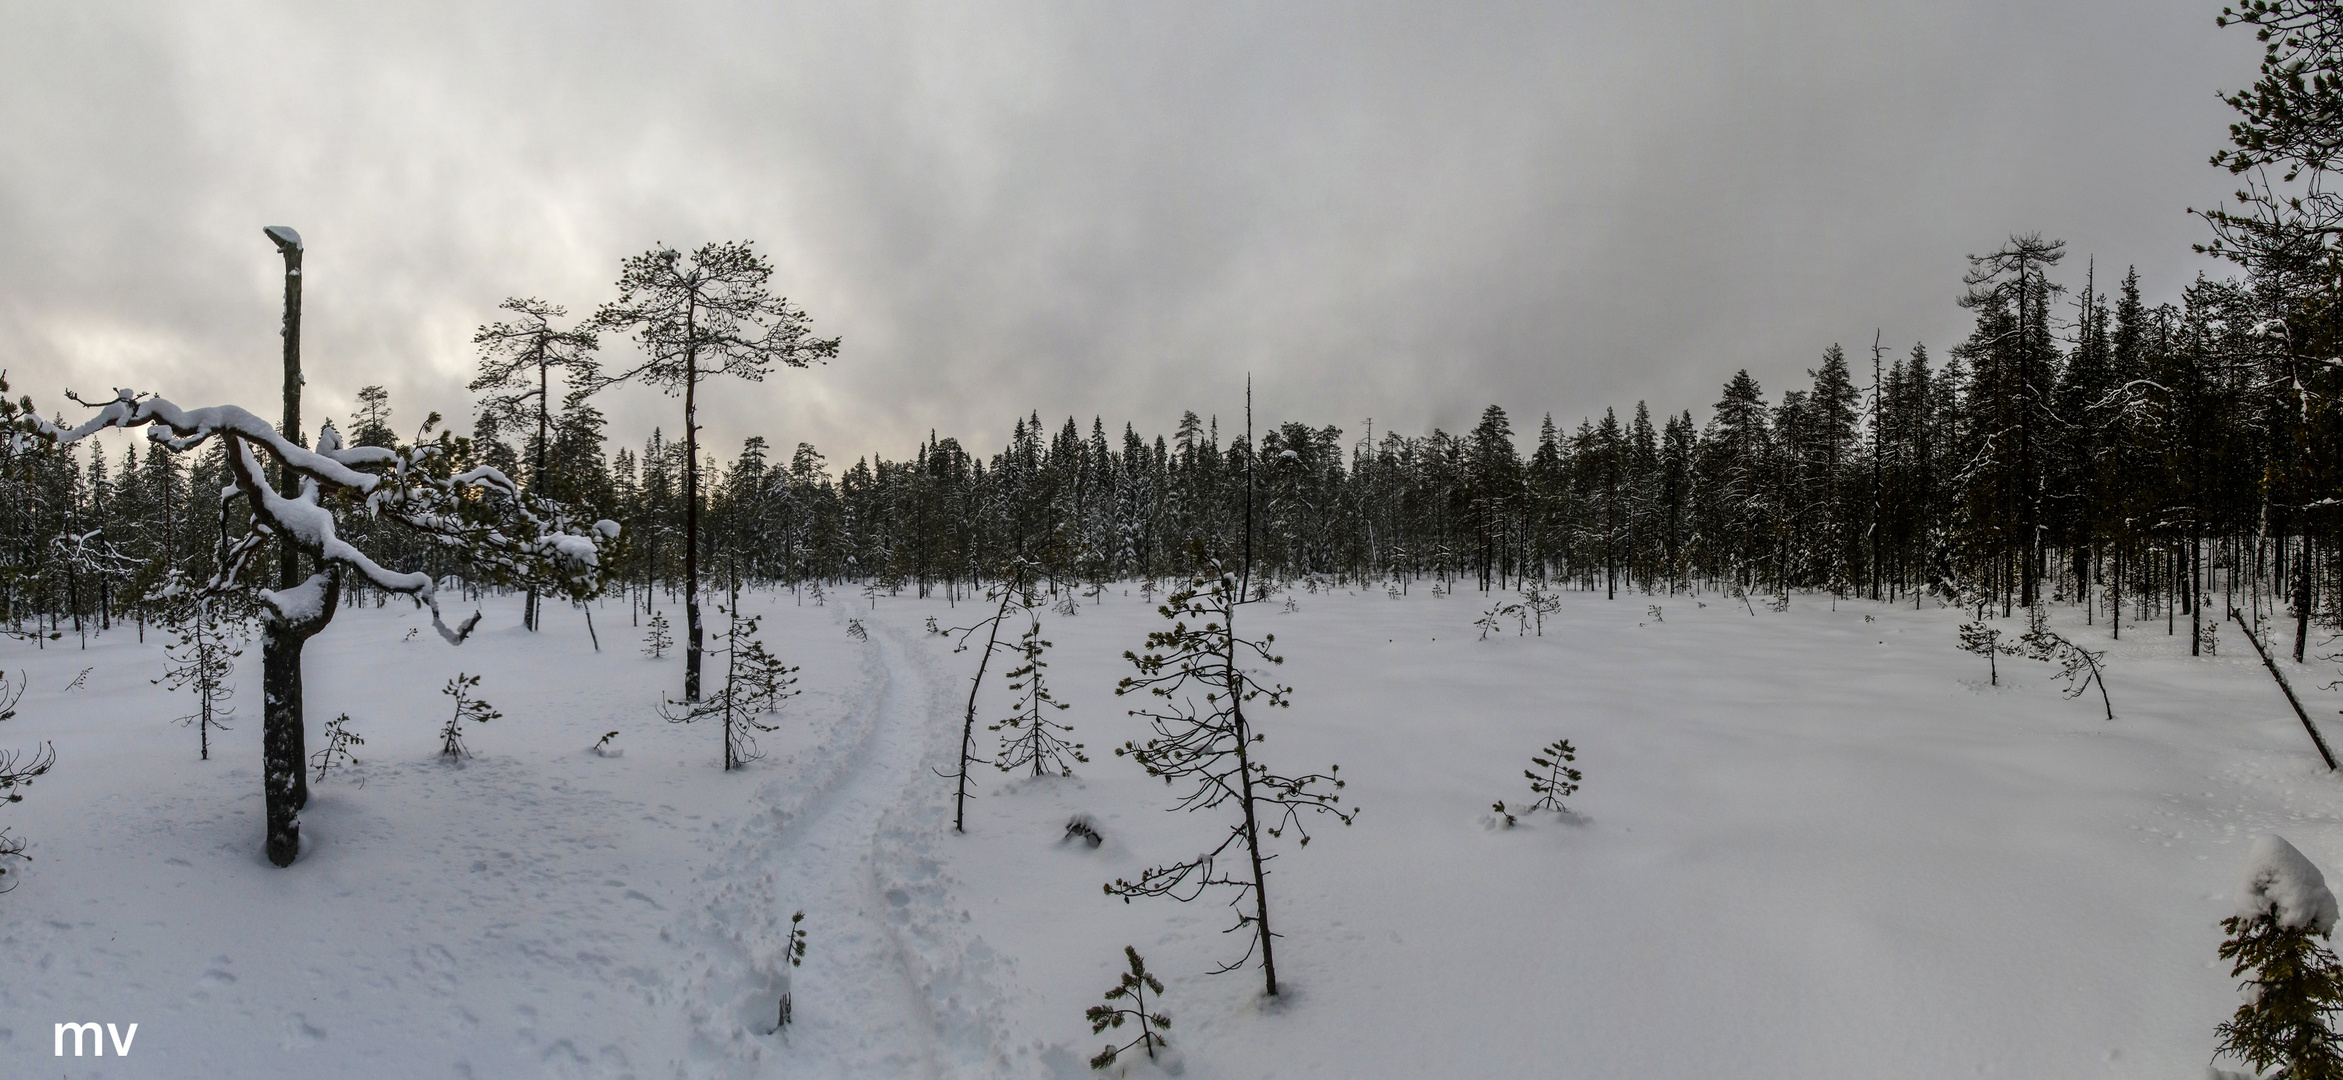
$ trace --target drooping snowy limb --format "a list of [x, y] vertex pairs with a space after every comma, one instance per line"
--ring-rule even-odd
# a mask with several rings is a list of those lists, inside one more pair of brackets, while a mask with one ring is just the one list
[[[228, 440], [231, 480], [254, 514], [254, 532], [286, 537], [321, 564], [349, 569], [383, 591], [410, 595], [431, 610], [437, 630], [452, 643], [460, 643], [471, 627], [448, 628], [438, 607], [435, 583], [429, 574], [392, 572], [336, 535], [334, 513], [320, 503], [321, 491], [345, 490], [363, 498], [362, 509], [423, 533], [502, 577], [552, 585], [573, 596], [589, 595], [598, 581], [601, 555], [618, 534], [616, 524], [602, 521], [579, 533], [559, 506], [528, 496], [501, 470], [483, 467], [439, 479], [428, 468], [442, 448], [425, 444], [401, 450], [367, 446], [345, 447], [330, 424], [322, 430], [314, 451], [285, 438], [261, 418], [237, 406], [183, 409], [162, 398], [120, 390], [88, 422], [63, 430], [35, 416], [28, 418], [36, 434], [65, 444], [104, 430], [150, 427], [149, 438], [176, 451], [189, 451], [218, 436]], [[314, 579], [277, 597], [263, 590], [257, 599], [270, 610], [293, 618], [316, 609], [323, 583]], [[212, 589], [232, 589], [259, 542], [231, 540], [223, 552], [221, 577], [211, 582]], [[270, 483], [256, 449], [265, 451], [300, 479], [300, 491], [289, 497]], [[461, 509], [482, 494], [510, 510], [511, 520], [504, 523], [468, 519]]]
[[[1103, 887], [1108, 895], [1167, 896], [1183, 901], [1196, 899], [1210, 886], [1232, 886], [1239, 920], [1224, 933], [1251, 930], [1245, 955], [1217, 969], [1220, 973], [1243, 967], [1259, 948], [1268, 995], [1278, 993], [1266, 889], [1266, 863], [1275, 857], [1262, 849], [1262, 833], [1274, 839], [1293, 829], [1304, 847], [1311, 840], [1303, 814], [1329, 814], [1348, 826], [1358, 810], [1341, 808], [1339, 770], [1293, 776], [1275, 773], [1255, 758], [1254, 745], [1266, 739], [1246, 718], [1244, 704], [1257, 700], [1269, 707], [1288, 707], [1292, 688], [1259, 678], [1239, 660], [1283, 663], [1270, 649], [1274, 635], [1255, 642], [1233, 631], [1234, 614], [1242, 603], [1240, 579], [1213, 561], [1204, 575], [1167, 599], [1160, 612], [1173, 629], [1149, 633], [1146, 654], [1125, 653], [1138, 672], [1121, 680], [1117, 695], [1144, 690], [1163, 704], [1130, 712], [1148, 719], [1153, 735], [1143, 744], [1131, 740], [1115, 752], [1138, 761], [1150, 775], [1192, 784], [1171, 810], [1200, 812], [1235, 802], [1241, 813], [1219, 844], [1190, 859], [1145, 870], [1136, 882], [1120, 879]], [[1217, 861], [1235, 849], [1249, 862], [1249, 875], [1219, 871]]]
[[[503, 472], [485, 468], [447, 477], [434, 476], [432, 467], [443, 448], [427, 444], [407, 448], [345, 447], [330, 423], [321, 430], [316, 450], [300, 446], [248, 411], [232, 405], [185, 410], [164, 399], [120, 389], [85, 423], [68, 430], [31, 416], [18, 420], [21, 433], [66, 444], [108, 429], [148, 428], [149, 439], [180, 453], [222, 438], [231, 486], [224, 494], [218, 571], [206, 591], [235, 592], [254, 555], [273, 537], [321, 568], [299, 584], [249, 592], [263, 612], [264, 764], [268, 855], [277, 866], [290, 865], [300, 850], [298, 813], [307, 800], [301, 667], [302, 646], [334, 618], [345, 574], [353, 574], [388, 593], [406, 594], [431, 611], [434, 627], [450, 644], [461, 644], [481, 619], [478, 611], [453, 628], [447, 625], [438, 603], [436, 583], [428, 573], [391, 571], [340, 537], [325, 495], [356, 498], [362, 511], [419, 531], [501, 579], [548, 584], [581, 599], [598, 590], [602, 556], [619, 531], [613, 522], [597, 522], [582, 534], [573, 532], [561, 507], [526, 495]], [[230, 538], [224, 525], [229, 495], [245, 500], [252, 518], [247, 532]], [[298, 489], [289, 495], [269, 481], [260, 450], [276, 460]]]

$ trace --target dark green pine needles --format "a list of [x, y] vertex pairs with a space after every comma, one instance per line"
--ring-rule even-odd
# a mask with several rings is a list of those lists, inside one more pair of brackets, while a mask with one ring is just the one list
[[1153, 1060], [1156, 1047], [1167, 1043], [1160, 1031], [1171, 1026], [1168, 1016], [1161, 1012], [1148, 1013], [1146, 995], [1151, 992], [1160, 997], [1165, 990], [1161, 982], [1146, 970], [1144, 960], [1132, 946], [1125, 947], [1129, 970], [1120, 975], [1118, 984], [1105, 992], [1103, 1004], [1091, 1006], [1085, 1013], [1096, 1034], [1111, 1028], [1120, 1029], [1127, 1020], [1136, 1020], [1139, 1027], [1138, 1037], [1118, 1047], [1110, 1043], [1089, 1061], [1092, 1069], [1104, 1069], [1113, 1064], [1120, 1054], [1138, 1046]]

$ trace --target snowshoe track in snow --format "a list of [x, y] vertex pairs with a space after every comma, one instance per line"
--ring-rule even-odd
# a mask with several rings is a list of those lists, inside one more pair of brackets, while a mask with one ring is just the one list
[[[938, 830], [947, 829], [948, 782], [932, 770], [948, 767], [949, 753], [934, 737], [946, 716], [940, 678], [910, 657], [900, 633], [874, 622], [853, 707], [803, 770], [763, 783], [756, 796], [767, 806], [734, 826], [700, 877], [703, 897], [675, 931], [691, 951], [678, 985], [688, 1033], [673, 1070], [678, 1077], [827, 1076], [943, 1077], [989, 1075], [1000, 1058], [1000, 1019], [990, 986], [968, 970], [989, 968], [989, 953], [963, 945], [965, 912], [949, 908], [950, 886], [931, 850]], [[788, 972], [795, 1022], [774, 1034], [790, 915], [804, 909], [810, 941], [805, 965]]]

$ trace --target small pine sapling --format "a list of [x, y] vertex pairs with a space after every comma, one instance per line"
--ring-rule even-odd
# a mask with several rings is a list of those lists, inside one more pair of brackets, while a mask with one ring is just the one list
[[1545, 772], [1525, 770], [1525, 777], [1530, 780], [1532, 792], [1539, 798], [1528, 807], [1530, 811], [1551, 810], [1559, 814], [1570, 813], [1560, 800], [1577, 792], [1583, 778], [1581, 772], [1568, 764], [1575, 761], [1575, 751], [1569, 740], [1559, 740], [1540, 751], [1543, 756], [1532, 756], [1532, 764]]
[[791, 985], [791, 969], [802, 966], [806, 950], [806, 932], [803, 926], [805, 914], [801, 908], [792, 916], [791, 927], [784, 947], [777, 1020], [775, 1034], [793, 1022], [793, 1003]]
[[478, 724], [501, 718], [502, 714], [494, 709], [488, 702], [471, 697], [481, 682], [481, 676], [460, 673], [443, 687], [442, 693], [455, 701], [450, 719], [443, 728], [442, 756], [459, 762], [470, 753], [463, 743], [461, 724], [468, 720]]
[[1157, 1046], [1168, 1045], [1161, 1032], [1171, 1025], [1166, 1013], [1148, 1011], [1147, 996], [1151, 992], [1160, 999], [1165, 989], [1157, 977], [1146, 970], [1143, 958], [1130, 946], [1125, 947], [1129, 970], [1121, 974], [1117, 984], [1103, 994], [1103, 1003], [1089, 1007], [1085, 1014], [1096, 1035], [1111, 1028], [1120, 1029], [1127, 1020], [1135, 1020], [1140, 1032], [1135, 1039], [1118, 1047], [1110, 1043], [1088, 1062], [1094, 1070], [1102, 1070], [1112, 1065], [1121, 1054], [1135, 1047], [1141, 1048], [1153, 1060]]
[[2276, 1065], [2287, 1080], [2336, 1080], [2343, 1077], [2343, 1052], [2328, 1017], [2343, 1009], [2343, 964], [2319, 941], [2330, 937], [2337, 919], [2337, 903], [2317, 867], [2281, 837], [2266, 834], [2254, 841], [2246, 876], [2235, 893], [2235, 914], [2221, 924], [2230, 936], [2219, 947], [2218, 957], [2234, 961], [2232, 977], [2253, 974], [2240, 988], [2246, 999], [2231, 1020], [2217, 1027], [2217, 1052], [2232, 1054], [2260, 1072]]
[[1998, 686], [1997, 656], [2002, 655], [2017, 655], [2022, 647], [2017, 644], [2003, 644], [2001, 630], [1987, 624], [1982, 617], [1978, 620], [1962, 624], [1959, 628], [1959, 640], [1961, 649], [1987, 658], [1989, 662], [1989, 677], [1991, 685]]
[[72, 679], [68, 681], [61, 692], [69, 693], [85, 688], [88, 676], [94, 671], [94, 667], [85, 667]]
[[1507, 602], [1494, 605], [1475, 620], [1474, 625], [1480, 628], [1480, 640], [1485, 641], [1492, 632], [1501, 632], [1503, 622], [1509, 618], [1519, 621], [1523, 621], [1521, 604]]
[[724, 636], [725, 682], [720, 689], [696, 702], [671, 699], [661, 706], [660, 715], [670, 723], [683, 724], [711, 718], [721, 720], [726, 772], [762, 757], [753, 733], [777, 731], [778, 725], [759, 721], [758, 716], [778, 711], [788, 698], [794, 696], [795, 669], [771, 655], [756, 636], [761, 616], [740, 617], [738, 586], [733, 587], [731, 604], [717, 607], [729, 620]]
[[[1647, 614], [1653, 623], [1658, 623], [1664, 622], [1663, 613], [1661, 606], [1655, 604], [1647, 606]], [[1866, 616], [1867, 620], [1871, 617]]]
[[868, 641], [868, 633], [866, 627], [860, 619], [855, 617], [848, 617], [846, 631], [849, 636], [858, 641]]
[[346, 712], [325, 724], [323, 732], [327, 737], [327, 745], [310, 759], [316, 771], [315, 780], [321, 784], [332, 767], [348, 767], [361, 763], [349, 751], [349, 746], [364, 746], [364, 739], [346, 727], [351, 719]]
[[2059, 678], [2065, 681], [2064, 696], [2071, 698], [2078, 697], [2095, 685], [2101, 694], [2106, 720], [2113, 720], [2112, 707], [2104, 681], [2101, 663], [2106, 653], [2083, 648], [2049, 628], [2043, 609], [2038, 605], [2029, 611], [2029, 629], [2019, 640], [2029, 658], [2060, 665]]
[[598, 756], [609, 758], [623, 756], [624, 750], [613, 745], [620, 732], [614, 730], [603, 734], [590, 749]]
[[1052, 643], [1040, 637], [1042, 623], [1035, 616], [1015, 649], [1023, 664], [1007, 673], [1009, 690], [1024, 691], [1012, 707], [1012, 715], [987, 728], [992, 731], [1007, 730], [994, 764], [1005, 773], [1030, 764], [1033, 777], [1043, 776], [1048, 769], [1064, 777], [1072, 777], [1071, 763], [1088, 763], [1083, 744], [1067, 741], [1072, 727], [1051, 721], [1046, 710], [1065, 710], [1071, 706], [1054, 698], [1043, 675], [1048, 665], [1043, 656]]
[[1533, 622], [1537, 636], [1542, 637], [1544, 618], [1558, 611], [1561, 603], [1559, 595], [1548, 591], [1541, 584], [1533, 584], [1523, 591], [1522, 608]]
[[[33, 780], [49, 771], [55, 763], [56, 757], [52, 744], [43, 743], [28, 756], [16, 751], [0, 750], [0, 805], [22, 802], [23, 795], [15, 789], [29, 786]], [[30, 861], [31, 856], [25, 854], [25, 840], [11, 836], [5, 827], [0, 827], [0, 893], [15, 887], [8, 877], [11, 859]], [[28, 682], [22, 672], [13, 683], [0, 673], [0, 722], [16, 716], [16, 706]]]
[[642, 651], [647, 656], [654, 659], [660, 659], [674, 644], [670, 626], [663, 613], [656, 613], [648, 624], [648, 632], [645, 638], [645, 646]]
[[233, 709], [224, 705], [235, 689], [227, 680], [242, 649], [235, 647], [242, 640], [239, 624], [223, 620], [207, 598], [185, 606], [166, 619], [164, 625], [178, 639], [164, 648], [170, 664], [163, 676], [150, 682], [175, 690], [186, 689], [196, 697], [196, 710], [176, 719], [179, 723], [199, 728], [199, 760], [208, 760], [210, 730], [231, 730], [222, 722], [233, 715]]

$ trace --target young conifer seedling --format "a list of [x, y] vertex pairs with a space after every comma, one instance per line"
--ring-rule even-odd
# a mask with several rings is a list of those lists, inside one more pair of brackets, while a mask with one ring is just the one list
[[442, 693], [453, 698], [455, 703], [450, 719], [443, 728], [442, 756], [459, 761], [469, 753], [462, 740], [461, 723], [467, 720], [477, 723], [484, 723], [501, 717], [501, 713], [497, 711], [487, 702], [471, 697], [481, 681], [481, 676], [460, 673], [443, 687]]
[[1541, 756], [1533, 756], [1532, 764], [1545, 772], [1525, 770], [1525, 777], [1530, 780], [1532, 792], [1539, 798], [1528, 808], [1532, 811], [1549, 809], [1559, 813], [1569, 813], [1561, 799], [1577, 792], [1582, 778], [1581, 772], [1567, 764], [1575, 760], [1575, 751], [1569, 740], [1558, 740], [1540, 751]]
[[1009, 689], [1023, 692], [1013, 706], [1012, 715], [987, 728], [993, 731], [1007, 730], [994, 764], [1005, 773], [1030, 765], [1034, 778], [1053, 770], [1063, 777], [1072, 777], [1071, 763], [1088, 763], [1083, 744], [1068, 740], [1072, 727], [1050, 720], [1048, 710], [1066, 710], [1070, 705], [1056, 700], [1044, 677], [1048, 664], [1043, 656], [1053, 643], [1041, 637], [1041, 622], [1035, 616], [1018, 644], [1012, 647], [1021, 664], [1007, 673]]
[[348, 746], [364, 746], [364, 739], [346, 727], [351, 718], [344, 712], [325, 725], [324, 731], [329, 743], [310, 759], [316, 770], [316, 780], [322, 783], [330, 769], [338, 765], [345, 768], [360, 763], [349, 751]]
[[779, 1000], [776, 1033], [793, 1022], [793, 1004], [790, 983], [790, 969], [801, 966], [806, 952], [806, 932], [802, 925], [806, 915], [801, 909], [792, 916], [791, 927], [784, 948], [785, 963], [782, 968], [781, 990]]
[[674, 646], [670, 625], [662, 612], [653, 616], [648, 625], [649, 631], [645, 638], [644, 654], [654, 659], [663, 658], [665, 652]]
[[1139, 1028], [1138, 1037], [1118, 1047], [1110, 1043], [1088, 1062], [1093, 1069], [1102, 1070], [1112, 1065], [1121, 1054], [1135, 1047], [1142, 1048], [1152, 1061], [1157, 1046], [1167, 1045], [1161, 1031], [1171, 1026], [1168, 1016], [1161, 1012], [1149, 1013], [1146, 997], [1151, 992], [1160, 997], [1165, 990], [1158, 978], [1146, 970], [1143, 958], [1130, 946], [1125, 947], [1129, 970], [1121, 974], [1117, 985], [1105, 992], [1103, 1004], [1091, 1006], [1085, 1013], [1096, 1035], [1110, 1028], [1120, 1029], [1127, 1020], [1136, 1020]]

